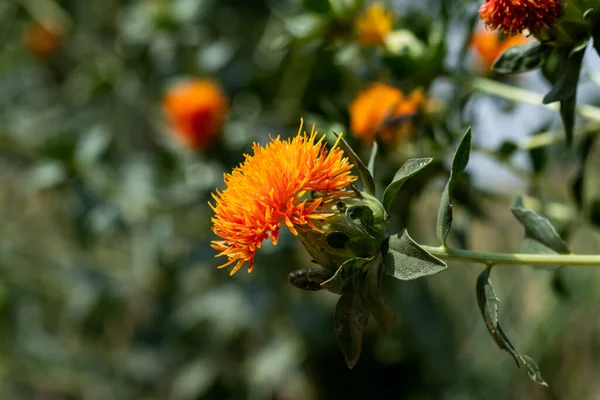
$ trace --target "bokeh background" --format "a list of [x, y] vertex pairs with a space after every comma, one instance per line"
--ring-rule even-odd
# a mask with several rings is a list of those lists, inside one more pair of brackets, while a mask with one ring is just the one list
[[[492, 251], [519, 251], [523, 230], [509, 212], [514, 195], [524, 194], [527, 205], [551, 219], [575, 253], [600, 252], [600, 149], [598, 116], [577, 120], [576, 144], [566, 149], [557, 111], [540, 107], [513, 87], [520, 86], [532, 94], [542, 94], [550, 87], [543, 72], [535, 71], [508, 79], [491, 74], [489, 57], [472, 40], [483, 29], [478, 20], [479, 1], [391, 1], [385, 4], [394, 21], [385, 43], [366, 43], [360, 36], [356, 25], [371, 3], [355, 0], [253, 1], [231, 0], [4, 0], [0, 2], [0, 399], [79, 399], [412, 399], [600, 399], [600, 274], [594, 267], [571, 267], [544, 271], [526, 266], [498, 266], [491, 276], [501, 300], [500, 321], [516, 348], [536, 359], [551, 390], [534, 384], [490, 338], [477, 309], [474, 283], [483, 266], [452, 262], [444, 273], [412, 282], [386, 282], [386, 299], [398, 318], [392, 334], [385, 335], [370, 321], [360, 362], [352, 371], [347, 368], [333, 332], [333, 313], [337, 296], [330, 293], [301, 291], [288, 284], [287, 273], [312, 266], [308, 254], [288, 231], [276, 246], [264, 242], [251, 275], [218, 270], [211, 243], [209, 194], [223, 185], [222, 176], [241, 161], [254, 142], [266, 143], [270, 135], [294, 136], [301, 119], [323, 132], [342, 132], [364, 158], [370, 146], [351, 124], [367, 110], [350, 106], [374, 81], [411, 93], [420, 89], [425, 97], [418, 110], [410, 107], [394, 142], [381, 141], [376, 173], [380, 192], [406, 158], [435, 156], [435, 164], [404, 187], [396, 202], [391, 232], [406, 227], [420, 243], [435, 244], [435, 217], [453, 149], [467, 126], [473, 125], [473, 156], [455, 201], [455, 220], [450, 241], [454, 246]], [[225, 106], [216, 107], [218, 100], [198, 100], [221, 121], [209, 132], [201, 120], [183, 129], [169, 112], [169, 97], [179, 84], [206, 79], [218, 86]], [[587, 54], [578, 101], [593, 106], [599, 103], [597, 55]], [[201, 92], [173, 101], [176, 110], [192, 108]], [[209, 135], [201, 146], [190, 142], [194, 135]]]

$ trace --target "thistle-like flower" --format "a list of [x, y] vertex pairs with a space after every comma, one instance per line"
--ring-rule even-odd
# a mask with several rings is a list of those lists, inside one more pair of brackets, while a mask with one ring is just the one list
[[41, 60], [47, 60], [55, 54], [65, 40], [65, 31], [63, 25], [54, 21], [47, 21], [44, 23], [32, 23], [27, 26], [23, 40], [25, 45], [32, 55]]
[[327, 194], [340, 191], [357, 179], [350, 172], [352, 166], [337, 144], [328, 152], [324, 141], [325, 135], [319, 136], [313, 125], [310, 136], [302, 132], [302, 124], [297, 135], [293, 139], [283, 140], [279, 137], [271, 138], [271, 142], [264, 147], [255, 143], [253, 147], [253, 155], [246, 155], [245, 161], [231, 173], [224, 176], [226, 188], [213, 194], [215, 204], [210, 204], [215, 214], [212, 220], [213, 232], [223, 240], [212, 241], [212, 247], [220, 252], [217, 256], [227, 256], [227, 261], [220, 268], [233, 264], [232, 275], [248, 261], [248, 272], [252, 271], [255, 254], [264, 240], [271, 238], [273, 244], [277, 244], [281, 224], [286, 226], [296, 236], [300, 228], [318, 231], [317, 221], [322, 221], [335, 214], [327, 211], [316, 211], [322, 203], [322, 197], [310, 198], [305, 195], [309, 192], [316, 194]]
[[176, 85], [168, 90], [163, 100], [163, 107], [171, 123], [173, 132], [177, 139], [194, 150], [205, 150], [217, 136], [222, 126], [228, 109], [227, 100], [218, 84], [208, 80], [197, 80]]
[[351, 131], [365, 142], [370, 143], [374, 140], [376, 135], [386, 142], [391, 143], [410, 134], [413, 124], [408, 120], [400, 123], [388, 124], [392, 120], [404, 116], [408, 117], [421, 111], [426, 102], [425, 94], [422, 89], [416, 89], [407, 96], [400, 89], [383, 83], [375, 83], [358, 94], [349, 107]]
[[384, 4], [380, 2], [376, 2], [367, 9], [364, 14], [357, 19], [355, 24], [359, 42], [364, 45], [369, 46], [373, 46], [384, 45], [386, 35], [391, 31], [393, 23], [393, 17], [391, 13], [386, 10]]
[[555, 20], [561, 16], [563, 12], [563, 8], [560, 0], [486, 0], [485, 4], [481, 6], [479, 10], [481, 19], [485, 21], [487, 27], [491, 29], [503, 31], [506, 34], [512, 36], [527, 30], [532, 34], [536, 34], [542, 29], [551, 25]]
[[471, 48], [473, 49], [481, 63], [483, 72], [488, 72], [497, 58], [509, 48], [520, 45], [526, 44], [529, 41], [525, 35], [520, 34], [510, 37], [503, 37], [502, 33], [497, 31], [492, 31], [481, 29], [477, 29], [473, 34], [471, 40]]

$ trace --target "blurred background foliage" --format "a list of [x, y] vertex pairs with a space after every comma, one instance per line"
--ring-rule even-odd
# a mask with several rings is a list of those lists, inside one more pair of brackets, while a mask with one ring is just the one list
[[[354, 370], [348, 370], [336, 343], [332, 321], [336, 296], [322, 292], [301, 292], [286, 282], [289, 271], [310, 266], [310, 259], [293, 235], [284, 232], [277, 247], [264, 242], [251, 275], [218, 270], [211, 244], [209, 194], [222, 184], [222, 174], [237, 165], [255, 142], [266, 143], [269, 134], [295, 135], [301, 117], [323, 132], [340, 131], [365, 158], [372, 139], [379, 132], [381, 155], [376, 164], [379, 189], [383, 188], [406, 158], [435, 156], [435, 164], [404, 187], [395, 204], [394, 232], [406, 226], [420, 243], [435, 244], [435, 217], [451, 154], [465, 127], [473, 124], [473, 159], [459, 188], [451, 241], [455, 246], [492, 251], [518, 251], [523, 231], [508, 209], [514, 195], [524, 193], [529, 207], [550, 218], [575, 252], [598, 253], [600, 246], [600, 153], [598, 109], [591, 107], [586, 117], [578, 121], [574, 146], [565, 148], [558, 112], [529, 104], [531, 96], [550, 87], [539, 70], [507, 80], [488, 72], [504, 39], [485, 32], [477, 20], [478, 1], [391, 1], [379, 12], [358, 0], [251, 1], [229, 0], [3, 0], [0, 4], [0, 393], [1, 399], [332, 399], [341, 398], [448, 399], [599, 399], [600, 345], [599, 275], [594, 268], [563, 268], [556, 272], [517, 266], [497, 267], [492, 278], [502, 302], [499, 317], [516, 347], [536, 359], [551, 390], [531, 383], [489, 337], [476, 305], [474, 285], [482, 266], [452, 263], [446, 272], [426, 279], [390, 284], [385, 295], [398, 318], [393, 333], [384, 336], [373, 322], [368, 325], [362, 358]], [[580, 103], [599, 104], [596, 55], [587, 54], [582, 75]], [[213, 82], [213, 94], [184, 86], [198, 80]], [[374, 82], [387, 86], [384, 90], [368, 92]]]

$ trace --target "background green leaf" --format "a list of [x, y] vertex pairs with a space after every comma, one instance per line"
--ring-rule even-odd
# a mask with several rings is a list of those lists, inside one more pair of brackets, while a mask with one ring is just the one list
[[547, 104], [560, 101], [560, 113], [566, 136], [567, 144], [572, 143], [575, 114], [576, 95], [579, 79], [580, 71], [585, 50], [585, 46], [572, 52], [564, 52], [562, 56], [562, 67], [556, 80], [551, 90], [547, 93], [543, 99], [543, 103]]

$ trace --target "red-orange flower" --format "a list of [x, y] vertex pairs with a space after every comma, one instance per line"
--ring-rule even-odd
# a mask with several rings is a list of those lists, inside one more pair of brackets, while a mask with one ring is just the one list
[[223, 175], [226, 189], [213, 195], [216, 203], [210, 205], [215, 213], [212, 219], [213, 232], [224, 240], [212, 241], [212, 247], [220, 252], [219, 256], [226, 256], [229, 260], [219, 268], [235, 263], [231, 272], [231, 276], [248, 261], [248, 272], [252, 271], [255, 254], [265, 239], [272, 238], [273, 245], [277, 243], [280, 225], [285, 224], [295, 236], [298, 233], [294, 226], [307, 226], [317, 229], [311, 220], [323, 220], [331, 214], [320, 214], [313, 212], [321, 203], [321, 199], [310, 200], [302, 199], [305, 192], [313, 191], [322, 193], [339, 191], [357, 179], [349, 173], [352, 167], [337, 144], [328, 152], [324, 140], [325, 135], [318, 138], [314, 126], [309, 136], [301, 134], [302, 124], [296, 137], [283, 141], [279, 137], [271, 138], [271, 142], [264, 147], [255, 143], [253, 147], [254, 155], [246, 155], [245, 161], [230, 174]]
[[487, 27], [497, 30], [501, 30], [508, 35], [515, 35], [526, 30], [534, 34], [538, 33], [543, 28], [551, 25], [556, 19], [562, 15], [563, 9], [560, 0], [486, 0], [486, 3], [480, 7], [479, 11], [481, 19], [485, 21]]
[[384, 45], [386, 35], [391, 31], [393, 22], [393, 17], [391, 13], [386, 10], [382, 2], [376, 2], [369, 7], [355, 22], [357, 35], [360, 43], [364, 45], [371, 46]]
[[483, 66], [483, 69], [487, 72], [498, 57], [509, 48], [515, 46], [525, 44], [528, 40], [526, 36], [521, 34], [510, 37], [502, 37], [501, 33], [497, 31], [491, 31], [482, 29], [478, 29], [473, 34], [471, 41], [471, 46], [475, 51]]
[[405, 136], [410, 133], [412, 126], [410, 120], [388, 126], [387, 122], [400, 117], [417, 113], [422, 109], [426, 102], [425, 95], [422, 89], [416, 89], [407, 96], [398, 88], [382, 83], [375, 83], [359, 94], [350, 105], [349, 109], [351, 129], [353, 133], [368, 143], [372, 142], [377, 134], [383, 141], [392, 142], [401, 136]]
[[36, 57], [43, 60], [47, 59], [55, 53], [62, 43], [64, 38], [64, 34], [59, 24], [48, 22], [44, 24], [35, 22], [27, 26], [24, 36], [24, 43], [28, 50]]
[[202, 150], [207, 148], [217, 136], [223, 124], [228, 108], [227, 100], [218, 84], [207, 80], [194, 81], [182, 83], [169, 89], [163, 100], [163, 107], [172, 124], [174, 134], [186, 145], [196, 150]]

